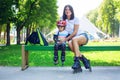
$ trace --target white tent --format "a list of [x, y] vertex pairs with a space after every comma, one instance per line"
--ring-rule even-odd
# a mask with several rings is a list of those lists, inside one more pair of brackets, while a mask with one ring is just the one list
[[104, 33], [96, 27], [95, 28], [95, 24], [94, 26], [86, 17], [81, 17], [80, 20], [80, 29], [88, 33], [89, 34], [90, 34], [89, 38], [90, 36], [94, 38], [92, 39], [100, 39], [106, 36], [106, 34]]
[[[88, 36], [90, 40], [96, 39], [100, 39], [106, 37], [106, 34], [104, 33], [96, 27], [95, 28], [95, 24], [94, 26], [86, 17], [82, 17], [78, 20], [80, 20], [80, 29], [88, 33]], [[49, 35], [49, 38], [51, 34], [53, 37], [53, 33], [57, 30], [57, 28], [55, 29], [45, 36], [48, 37]]]

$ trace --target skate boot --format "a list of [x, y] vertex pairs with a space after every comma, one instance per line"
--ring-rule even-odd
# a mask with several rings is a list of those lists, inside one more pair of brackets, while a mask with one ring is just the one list
[[87, 70], [88, 68], [90, 72], [92, 72], [90, 63], [90, 59], [89, 61], [85, 56], [81, 55], [83, 56], [78, 58], [82, 61], [82, 62]]
[[54, 59], [54, 64], [57, 65], [58, 63], [58, 44], [55, 44], [54, 49], [54, 58], [53, 61]]
[[82, 69], [79, 61], [79, 57], [75, 57], [74, 59], [74, 63], [72, 67], [73, 71], [73, 73], [83, 72], [82, 71]]
[[58, 56], [54, 56], [54, 64], [57, 65], [58, 63]]

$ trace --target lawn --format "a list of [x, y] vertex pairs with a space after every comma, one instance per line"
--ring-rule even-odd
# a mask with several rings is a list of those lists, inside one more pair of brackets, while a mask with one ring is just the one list
[[[87, 52], [85, 51], [83, 52], [82, 52], [85, 56], [91, 60], [91, 65], [94, 66], [120, 66], [120, 52], [118, 51], [91, 51]], [[13, 45], [9, 46], [6, 46], [0, 47], [0, 66], [21, 66], [21, 45]], [[53, 51], [31, 51], [29, 55], [29, 65], [32, 66], [55, 66], [53, 63]], [[64, 66], [71, 66], [73, 63], [73, 56], [74, 56], [72, 52], [68, 51], [67, 53], [66, 51], [66, 60]], [[86, 45], [120, 45], [120, 42], [90, 42]], [[61, 66], [61, 62], [59, 57], [59, 64], [57, 66]], [[60, 51], [59, 54], [60, 56]]]

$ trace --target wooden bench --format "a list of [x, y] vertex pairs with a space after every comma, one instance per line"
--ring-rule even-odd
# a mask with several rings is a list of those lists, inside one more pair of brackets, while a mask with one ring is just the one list
[[[21, 69], [22, 71], [28, 68], [29, 66], [28, 57], [29, 51], [53, 51], [54, 49], [53, 45], [46, 46], [34, 45], [22, 45], [22, 68]], [[120, 46], [81, 46], [80, 49], [80, 51], [120, 51]], [[66, 50], [66, 51], [70, 51], [70, 49], [67, 45]]]

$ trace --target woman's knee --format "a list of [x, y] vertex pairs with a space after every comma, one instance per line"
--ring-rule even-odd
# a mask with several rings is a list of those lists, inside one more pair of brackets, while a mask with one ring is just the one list
[[75, 43], [78, 43], [78, 38], [73, 38], [72, 41], [73, 45]]
[[73, 44], [76, 44], [81, 45], [86, 43], [86, 38], [85, 38], [82, 36], [75, 38], [72, 39]]
[[78, 43], [81, 45], [83, 45], [87, 43], [87, 39], [83, 36], [79, 37]]

